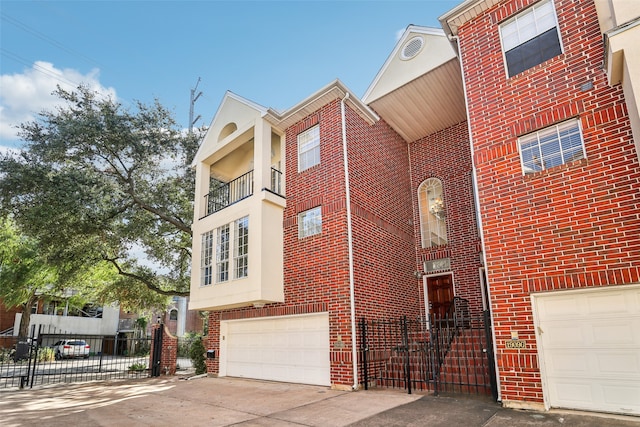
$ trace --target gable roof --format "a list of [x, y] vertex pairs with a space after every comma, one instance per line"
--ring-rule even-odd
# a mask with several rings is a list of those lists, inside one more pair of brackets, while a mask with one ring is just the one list
[[283, 112], [272, 109], [268, 109], [263, 117], [273, 126], [281, 131], [285, 130], [292, 125], [303, 119], [326, 104], [336, 99], [343, 99], [348, 95], [345, 101], [361, 118], [370, 124], [373, 124], [380, 119], [377, 114], [366, 105], [345, 86], [338, 78], [290, 108]]
[[235, 123], [236, 128], [242, 128], [248, 123], [253, 121], [257, 118], [262, 116], [267, 113], [267, 108], [234, 93], [230, 91], [226, 91], [214, 116], [205, 134], [195, 155], [191, 166], [195, 167], [196, 161], [203, 156], [206, 157], [212, 152], [219, 139], [222, 130], [231, 123]]
[[411, 25], [407, 28], [363, 97], [363, 102], [370, 106], [409, 143], [423, 137], [466, 120], [466, 109], [462, 76], [456, 52], [443, 31], [439, 29]]

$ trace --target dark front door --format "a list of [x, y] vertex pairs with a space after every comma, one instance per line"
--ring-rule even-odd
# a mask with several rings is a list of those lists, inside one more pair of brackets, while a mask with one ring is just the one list
[[443, 275], [445, 276], [427, 277], [427, 287], [429, 308], [430, 314], [434, 314], [439, 318], [444, 318], [454, 298], [452, 275]]

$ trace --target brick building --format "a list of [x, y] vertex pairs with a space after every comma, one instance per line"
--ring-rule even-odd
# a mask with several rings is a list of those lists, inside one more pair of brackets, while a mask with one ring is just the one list
[[[342, 388], [359, 387], [357, 320], [424, 316], [431, 311], [445, 315], [456, 296], [467, 298], [474, 313], [483, 311], [479, 235], [475, 221], [470, 157], [463, 99], [450, 110], [443, 109], [437, 121], [408, 128], [394, 122], [387, 123], [351, 93], [340, 81], [335, 81], [281, 114], [227, 92], [194, 161], [197, 177], [194, 226], [194, 265], [190, 308], [210, 311], [208, 346], [220, 356], [209, 361], [210, 373], [313, 383]], [[433, 49], [421, 49], [411, 58], [399, 59], [396, 51], [371, 86], [369, 99], [377, 106], [403, 95], [397, 91], [409, 77], [405, 66], [419, 71], [425, 84], [435, 90], [447, 90], [439, 84], [440, 65], [460, 75], [455, 52], [441, 30], [409, 27], [402, 40], [419, 39]], [[461, 78], [453, 84], [461, 94]]]
[[479, 212], [482, 224], [502, 403], [510, 406], [570, 408], [640, 414], [640, 197], [640, 166], [638, 162], [637, 93], [628, 88], [639, 85], [638, 49], [630, 44], [613, 48], [607, 37], [638, 38], [640, 3], [552, 0], [509, 0], [505, 1], [466, 1], [439, 19], [459, 51], [464, 72], [469, 125], [477, 183]]
[[638, 20], [626, 24], [616, 17], [638, 17], [634, 7], [615, 9], [616, 2], [552, 0], [467, 0], [440, 18], [444, 30], [409, 26], [361, 100], [337, 80], [282, 113], [227, 92], [193, 162], [196, 172], [193, 261], [190, 309], [210, 310], [207, 346], [216, 357], [207, 361], [212, 374], [328, 385], [344, 389], [361, 386], [356, 319], [441, 314], [451, 310], [455, 296], [468, 302], [470, 313], [491, 313], [500, 401], [509, 406], [533, 408], [561, 407], [640, 414], [640, 289], [639, 283], [640, 232], [637, 94], [637, 52], [631, 42]]

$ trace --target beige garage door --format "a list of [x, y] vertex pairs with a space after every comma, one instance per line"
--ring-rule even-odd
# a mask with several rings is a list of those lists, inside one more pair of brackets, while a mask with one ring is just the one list
[[583, 291], [567, 291], [532, 295], [537, 337], [546, 406], [640, 415], [640, 286], [617, 286]]
[[328, 313], [310, 315], [275, 317], [221, 322], [221, 347], [220, 374], [230, 376], [330, 386], [329, 331]]

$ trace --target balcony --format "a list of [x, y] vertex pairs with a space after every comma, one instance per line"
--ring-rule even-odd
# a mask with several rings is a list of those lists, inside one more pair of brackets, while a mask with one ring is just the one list
[[[249, 197], [254, 194], [254, 187], [253, 170], [252, 170], [226, 183], [220, 183], [213, 188], [205, 197], [206, 212], [205, 217], [221, 210], [231, 205]], [[274, 168], [271, 168], [271, 174], [270, 187], [266, 190], [281, 196], [282, 180], [282, 172]]]

